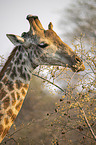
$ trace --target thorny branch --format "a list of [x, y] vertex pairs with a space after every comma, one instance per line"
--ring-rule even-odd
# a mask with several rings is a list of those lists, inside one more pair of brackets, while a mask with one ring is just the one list
[[[80, 109], [83, 114], [85, 121], [88, 127], [89, 128], [92, 135], [95, 140], [96, 140], [96, 135], [95, 135], [93, 130], [88, 120], [84, 110], [81, 106], [81, 104], [76, 100], [78, 99], [74, 99], [75, 102], [77, 102]], [[66, 94], [66, 90], [64, 90], [60, 87], [54, 83], [53, 83], [50, 81], [38, 75], [34, 74], [31, 74], [43, 80], [48, 82], [49, 83], [53, 85], [59, 89], [64, 93], [65, 92]]]
[[34, 74], [31, 75], [33, 75], [45, 81], [46, 81], [51, 84], [58, 88], [62, 91], [65, 92], [67, 90], [64, 90], [60, 87], [54, 83], [53, 83], [50, 81], [38, 75]]

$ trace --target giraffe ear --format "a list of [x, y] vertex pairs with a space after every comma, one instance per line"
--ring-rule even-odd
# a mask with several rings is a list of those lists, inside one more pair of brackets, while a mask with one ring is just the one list
[[24, 43], [24, 39], [21, 37], [17, 35], [11, 34], [6, 34], [6, 35], [12, 43], [16, 46], [20, 45]]

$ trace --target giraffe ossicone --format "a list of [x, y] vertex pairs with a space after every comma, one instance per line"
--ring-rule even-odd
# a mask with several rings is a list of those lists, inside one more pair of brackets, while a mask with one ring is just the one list
[[66, 65], [71, 68], [74, 72], [82, 71], [86, 68], [85, 67], [82, 61], [72, 49], [60, 39], [58, 35], [53, 31], [53, 26], [51, 22], [49, 25], [49, 29], [47, 30], [44, 29], [37, 16], [28, 15], [27, 18], [30, 24], [30, 30], [27, 32], [23, 32], [21, 36], [21, 37], [17, 35], [11, 34], [7, 34], [7, 36], [15, 46], [15, 47], [8, 58], [8, 59], [5, 64], [0, 73], [0, 143], [3, 140], [18, 114], [20, 110], [29, 87], [30, 81], [32, 75], [32, 71], [39, 65], [56, 65], [65, 67]]

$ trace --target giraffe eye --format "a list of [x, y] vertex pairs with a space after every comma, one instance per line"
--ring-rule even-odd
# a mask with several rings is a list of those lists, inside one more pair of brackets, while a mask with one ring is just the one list
[[44, 48], [50, 45], [46, 44], [48, 43], [41, 42], [43, 43], [38, 44], [39, 47]]

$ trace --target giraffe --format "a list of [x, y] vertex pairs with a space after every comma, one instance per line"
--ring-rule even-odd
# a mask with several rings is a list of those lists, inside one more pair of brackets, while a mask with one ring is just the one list
[[5, 64], [0, 73], [0, 144], [8, 132], [19, 112], [24, 101], [30, 82], [30, 80], [32, 76], [32, 72], [37, 66], [42, 65], [56, 65], [65, 67], [67, 66], [73, 70], [75, 72], [84, 71], [85, 67], [82, 61], [72, 49], [60, 39], [60, 38], [53, 30], [53, 26], [51, 22], [50, 22], [48, 26], [48, 30], [45, 30], [42, 25], [38, 18], [38, 16], [28, 15], [27, 18], [28, 22], [29, 20], [30, 28], [28, 32], [23, 32], [21, 36], [16, 35], [12, 34], [7, 34], [7, 36], [10, 40], [15, 46], [7, 60]]

